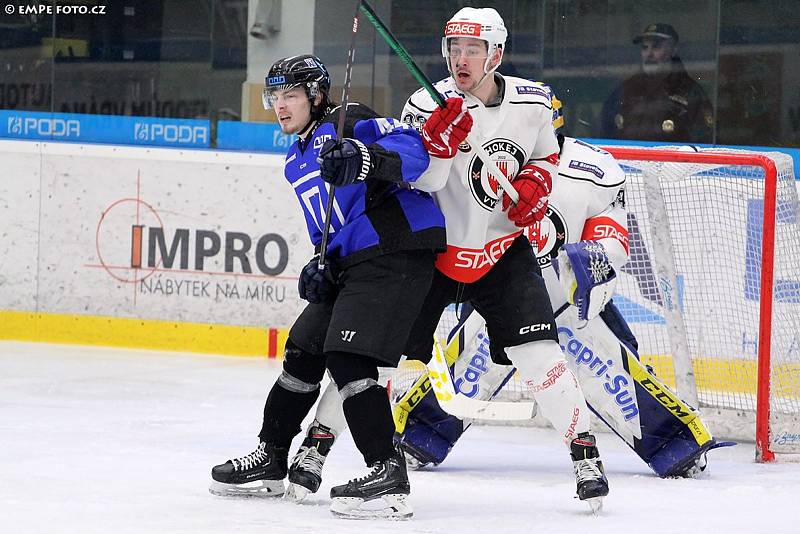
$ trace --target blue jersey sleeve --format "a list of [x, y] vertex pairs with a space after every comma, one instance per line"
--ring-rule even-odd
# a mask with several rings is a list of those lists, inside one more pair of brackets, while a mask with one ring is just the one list
[[429, 163], [429, 157], [418, 132], [412, 127], [393, 118], [374, 118], [358, 121], [354, 127], [354, 136], [368, 146], [372, 158], [374, 162], [373, 170], [370, 174], [370, 178], [393, 182], [415, 182], [427, 168]]

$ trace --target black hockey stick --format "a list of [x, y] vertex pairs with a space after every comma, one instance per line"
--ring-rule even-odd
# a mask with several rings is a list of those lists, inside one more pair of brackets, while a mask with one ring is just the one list
[[[340, 110], [337, 127], [336, 135], [337, 141], [342, 139], [347, 108], [348, 100], [355, 49], [358, 26], [359, 11], [363, 0], [358, 0], [356, 3], [355, 13], [353, 19], [351, 40], [346, 67]], [[318, 262], [318, 267], [319, 271], [324, 271], [326, 264], [325, 259], [331, 226], [331, 222], [335, 197], [335, 186], [331, 185], [329, 189], [324, 224], [320, 246], [320, 254]]]
[[[360, 9], [375, 28], [390, 48], [399, 56], [411, 74], [423, 87], [434, 100], [439, 107], [445, 107], [445, 101], [441, 94], [436, 90], [431, 81], [417, 65], [410, 55], [399, 41], [383, 23], [366, 0], [361, 0]], [[519, 199], [518, 194], [506, 175], [500, 170], [480, 143], [469, 135], [467, 139], [479, 157], [490, 170], [515, 204]]]

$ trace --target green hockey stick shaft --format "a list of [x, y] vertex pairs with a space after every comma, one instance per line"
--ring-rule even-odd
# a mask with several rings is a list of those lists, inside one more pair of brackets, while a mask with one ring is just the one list
[[[441, 94], [436, 90], [431, 81], [421, 70], [407, 51], [399, 41], [384, 24], [366, 0], [362, 0], [359, 8], [388, 45], [401, 59], [411, 74], [423, 87], [440, 107], [445, 107], [445, 101]], [[467, 139], [480, 158], [488, 168], [514, 203], [518, 202], [519, 197], [517, 192], [506, 175], [500, 170], [480, 143], [469, 135]]]

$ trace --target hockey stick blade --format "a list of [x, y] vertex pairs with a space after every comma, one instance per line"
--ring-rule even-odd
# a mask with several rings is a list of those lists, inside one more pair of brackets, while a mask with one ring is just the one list
[[536, 402], [498, 402], [473, 399], [457, 393], [445, 358], [445, 353], [439, 341], [435, 339], [434, 352], [428, 366], [428, 375], [435, 395], [442, 409], [448, 413], [459, 418], [502, 420], [529, 420], [536, 414]]

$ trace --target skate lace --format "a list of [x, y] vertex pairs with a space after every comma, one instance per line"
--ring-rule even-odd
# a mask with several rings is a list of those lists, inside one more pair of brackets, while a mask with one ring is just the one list
[[268, 455], [265, 449], [265, 443], [262, 442], [256, 450], [242, 457], [233, 460], [234, 468], [237, 470], [245, 470], [253, 468], [268, 458]]
[[373, 467], [371, 472], [364, 476], [351, 480], [350, 482], [357, 484], [367, 481], [379, 474], [383, 468], [383, 464], [381, 462], [377, 462]]
[[326, 457], [319, 453], [316, 446], [312, 446], [300, 451], [294, 458], [292, 463], [295, 470], [311, 472], [318, 475], [321, 473]]
[[575, 460], [573, 464], [574, 469], [577, 481], [579, 483], [590, 480], [598, 480], [602, 478], [603, 474], [598, 466], [599, 458], [588, 458], [590, 459]]

